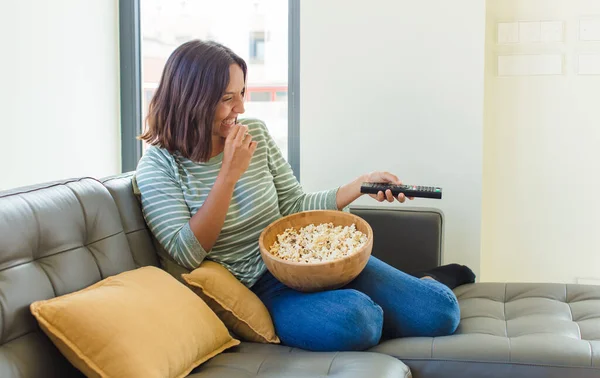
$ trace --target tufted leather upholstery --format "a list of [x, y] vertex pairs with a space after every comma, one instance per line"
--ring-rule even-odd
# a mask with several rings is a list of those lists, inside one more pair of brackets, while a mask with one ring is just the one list
[[[145, 224], [137, 199], [133, 194], [130, 173], [99, 180], [84, 178], [27, 187], [0, 193], [0, 378], [22, 377], [65, 378], [82, 376], [59, 352], [39, 328], [29, 309], [30, 303], [79, 290], [111, 275], [148, 265], [159, 265], [156, 244]], [[192, 376], [197, 378], [218, 376], [239, 377], [253, 376], [266, 377], [314, 377], [326, 375], [342, 377], [361, 377], [367, 374], [377, 377], [410, 377], [410, 371], [403, 363], [392, 357], [371, 353], [316, 353], [288, 354], [288, 348], [276, 345], [287, 353], [265, 354], [263, 349], [250, 347], [255, 352], [242, 354], [229, 351], [201, 366]]]
[[101, 181], [111, 195], [117, 207], [124, 232], [127, 238], [132, 254], [133, 259], [137, 267], [144, 266], [159, 266], [159, 260], [155, 249], [156, 245], [146, 224], [144, 219], [137, 199], [133, 194], [131, 179], [132, 175], [129, 173], [121, 175], [109, 177]]
[[371, 350], [400, 358], [411, 367], [415, 376], [420, 376], [419, 371], [427, 371], [426, 377], [458, 377], [484, 375], [488, 377], [520, 376], [527, 377], [600, 377], [600, 286], [553, 284], [480, 283], [458, 287], [455, 291], [461, 306], [461, 323], [455, 335], [435, 338], [416, 338], [386, 341]]
[[119, 212], [108, 190], [98, 181], [83, 178], [63, 183], [54, 183], [0, 194], [0, 306], [1, 310], [0, 357], [0, 377], [47, 377], [56, 376], [67, 377], [79, 375], [58, 352], [39, 329], [29, 310], [29, 305], [34, 301], [60, 296], [86, 287], [104, 278], [136, 267], [129, 245], [120, 220]]
[[[575, 285], [477, 283], [456, 288], [463, 319], [455, 335], [435, 338], [410, 338], [385, 341], [370, 351], [379, 353], [313, 353], [278, 345], [244, 343], [212, 359], [190, 374], [193, 378], [227, 377], [410, 377], [409, 365], [415, 377], [600, 377], [600, 287]], [[108, 276], [146, 265], [164, 265], [167, 261], [148, 231], [131, 186], [131, 173], [100, 180], [84, 178], [0, 192], [0, 377], [62, 377], [81, 377], [80, 373], [69, 364], [40, 330], [29, 311], [29, 303], [79, 290]], [[423, 254], [434, 263], [440, 260], [442, 214], [434, 211], [383, 211], [356, 207], [353, 212], [365, 217], [372, 224], [380, 246], [380, 258], [403, 269], [417, 266]], [[397, 233], [391, 225], [412, 231], [403, 234]], [[402, 251], [402, 259], [394, 259], [398, 249]]]
[[[282, 352], [284, 353], [224, 353], [214, 358], [194, 371], [190, 376], [194, 378], [248, 378], [255, 377], [260, 378], [299, 377], [323, 377], [358, 378], [372, 377], [385, 378], [412, 378], [411, 372], [408, 367], [399, 360], [382, 354], [362, 352], [344, 352], [314, 353], [310, 352], [294, 353]], [[285, 347], [271, 349], [291, 349]]]
[[423, 271], [440, 265], [443, 240], [443, 214], [439, 209], [425, 208], [391, 207], [351, 206], [350, 211], [366, 220], [372, 226], [374, 234], [373, 255], [389, 264], [409, 273]]

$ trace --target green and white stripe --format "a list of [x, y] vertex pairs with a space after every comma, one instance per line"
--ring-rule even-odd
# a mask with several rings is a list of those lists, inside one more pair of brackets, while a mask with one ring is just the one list
[[140, 160], [134, 179], [134, 188], [141, 198], [144, 217], [153, 235], [177, 263], [188, 269], [196, 269], [205, 258], [222, 264], [247, 286], [251, 287], [266, 269], [260, 255], [258, 241], [261, 232], [268, 225], [283, 216], [301, 211], [319, 209], [336, 209], [336, 189], [314, 193], [304, 193], [301, 187], [263, 122], [253, 119], [240, 121], [248, 126], [249, 132], [258, 145], [247, 170], [237, 182], [222, 230], [211, 251], [205, 251], [190, 229], [189, 219], [202, 205], [213, 186], [222, 164], [223, 154], [217, 155], [205, 163], [194, 162], [177, 154], [171, 154], [164, 149], [150, 146]]

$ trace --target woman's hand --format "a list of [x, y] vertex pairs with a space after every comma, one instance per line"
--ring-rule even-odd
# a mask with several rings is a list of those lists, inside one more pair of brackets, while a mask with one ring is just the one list
[[232, 198], [235, 186], [241, 176], [248, 168], [251, 158], [257, 147], [257, 142], [253, 142], [251, 136], [247, 134], [247, 126], [236, 124], [231, 129], [225, 140], [222, 166], [213, 186], [204, 202], [197, 212], [189, 220], [190, 227], [196, 238], [205, 251], [210, 252], [220, 235]]
[[[360, 188], [363, 182], [387, 182], [399, 185], [403, 183], [393, 174], [386, 172], [376, 171], [365, 175], [361, 176], [352, 182], [340, 187], [336, 195], [336, 205], [340, 210], [347, 206], [362, 195]], [[394, 197], [390, 190], [386, 190], [386, 194], [380, 191], [378, 194], [370, 194], [370, 196], [381, 202], [385, 200], [392, 202], [394, 201]], [[403, 193], [398, 195], [397, 200], [402, 203], [407, 199]], [[407, 197], [412, 200], [415, 197]]]
[[[364, 182], [384, 182], [391, 183], [397, 185], [402, 185], [402, 182], [398, 178], [398, 177], [388, 172], [375, 171], [365, 175]], [[401, 192], [397, 197], [393, 197], [392, 191], [388, 189], [385, 193], [380, 191], [376, 194], [370, 194], [368, 195], [380, 202], [386, 200], [389, 202], [393, 202], [395, 198], [400, 202], [404, 203], [407, 197]], [[411, 201], [415, 197], [408, 197]]]
[[251, 159], [257, 147], [257, 142], [252, 141], [252, 137], [248, 132], [248, 128], [246, 125], [236, 124], [231, 129], [225, 141], [222, 169], [229, 180], [230, 179], [236, 183], [247, 169]]

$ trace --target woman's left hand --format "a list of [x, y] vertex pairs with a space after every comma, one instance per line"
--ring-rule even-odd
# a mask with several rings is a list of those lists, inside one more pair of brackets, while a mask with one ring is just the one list
[[[398, 177], [388, 172], [380, 171], [376, 171], [365, 175], [364, 182], [388, 182], [397, 185], [402, 185], [402, 183]], [[389, 202], [393, 202], [395, 198], [401, 203], [405, 202], [406, 198], [407, 198], [413, 201], [414, 197], [407, 197], [402, 193], [400, 193], [397, 198], [393, 196], [392, 192], [388, 189], [385, 193], [380, 191], [376, 194], [370, 194], [368, 195], [380, 202], [387, 200]]]

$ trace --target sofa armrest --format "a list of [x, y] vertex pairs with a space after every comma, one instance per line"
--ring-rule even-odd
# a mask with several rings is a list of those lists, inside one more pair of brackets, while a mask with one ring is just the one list
[[441, 210], [433, 208], [412, 208], [368, 206], [350, 206], [350, 212], [365, 219], [372, 226], [374, 237], [374, 242], [372, 255], [404, 272], [415, 272], [435, 267], [440, 265], [443, 242], [443, 224], [444, 216]]

